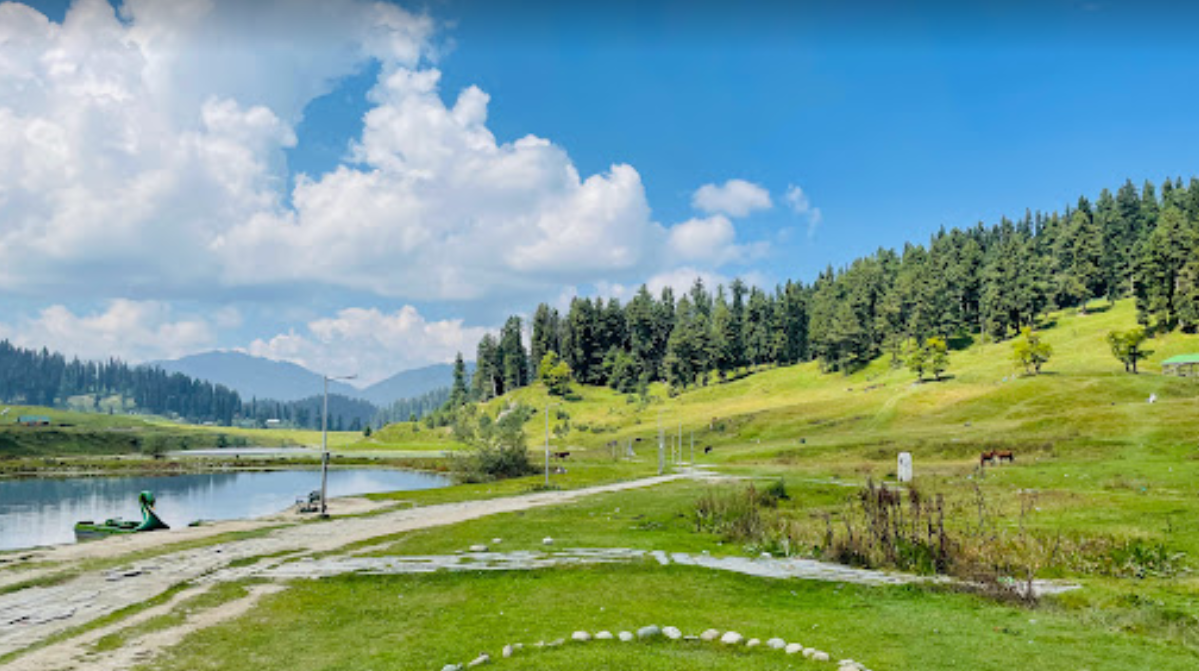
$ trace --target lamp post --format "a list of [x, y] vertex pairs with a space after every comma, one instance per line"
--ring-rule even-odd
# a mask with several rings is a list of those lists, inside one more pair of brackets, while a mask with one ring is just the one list
[[326, 500], [328, 468], [330, 457], [327, 440], [328, 398], [328, 384], [330, 380], [351, 380], [356, 379], [357, 375], [353, 375], [338, 377], [323, 375], [324, 387], [322, 421], [322, 469], [320, 499], [320, 516], [323, 518], [327, 517], [327, 504]]
[[547, 403], [545, 414], [546, 427], [545, 438], [545, 484], [548, 489], [550, 483], [549, 476], [550, 465], [549, 432], [550, 409], [561, 405], [561, 403], [555, 403], [551, 404]]
[[658, 429], [659, 433], [658, 458], [658, 474], [659, 476], [663, 474], [665, 469], [665, 437], [662, 426], [662, 413], [663, 409], [659, 407], [658, 416]]

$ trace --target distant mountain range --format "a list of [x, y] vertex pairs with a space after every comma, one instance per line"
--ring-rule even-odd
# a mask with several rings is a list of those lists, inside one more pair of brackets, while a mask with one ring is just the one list
[[[233, 351], [214, 351], [171, 360], [151, 362], [155, 365], [169, 372], [180, 372], [192, 377], [224, 385], [237, 391], [245, 401], [253, 398], [292, 401], [319, 395], [323, 390], [322, 376], [297, 364], [271, 360]], [[341, 382], [330, 381], [329, 393], [366, 400], [379, 407], [386, 406], [397, 400], [415, 397], [436, 389], [452, 386], [453, 364], [436, 364], [405, 371], [362, 389]], [[474, 366], [468, 364], [468, 376]]]

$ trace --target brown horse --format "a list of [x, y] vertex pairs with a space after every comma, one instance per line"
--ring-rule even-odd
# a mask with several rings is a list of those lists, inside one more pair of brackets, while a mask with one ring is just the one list
[[552, 452], [552, 458], [560, 460], [564, 460], [570, 457], [571, 453], [572, 452], [566, 451], [562, 452]]
[[1008, 450], [1003, 451], [997, 451], [994, 453], [997, 460], [1001, 463], [1006, 460], [1010, 463], [1014, 463], [1015, 456], [1013, 451]]
[[988, 451], [980, 454], [979, 462], [981, 467], [987, 466], [988, 464], [995, 465], [996, 461], [996, 451]]

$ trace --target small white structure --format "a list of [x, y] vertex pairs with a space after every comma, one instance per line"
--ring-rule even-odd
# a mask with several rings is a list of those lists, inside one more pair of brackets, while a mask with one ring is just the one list
[[898, 454], [897, 473], [897, 478], [899, 482], [910, 482], [913, 477], [912, 455], [908, 452], [902, 452]]
[[1156, 402], [1157, 398], [1156, 394], [1152, 393], [1147, 401], [1151, 404]]

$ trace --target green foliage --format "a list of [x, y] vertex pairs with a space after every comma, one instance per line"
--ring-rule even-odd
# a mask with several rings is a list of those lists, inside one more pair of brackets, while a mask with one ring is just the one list
[[469, 447], [456, 453], [452, 459], [452, 468], [462, 482], [483, 482], [525, 476], [537, 471], [530, 460], [526, 444], [525, 423], [533, 414], [533, 408], [517, 404], [504, 411], [494, 420], [488, 415], [477, 411], [474, 406], [467, 406], [460, 411], [453, 430], [456, 438]]
[[938, 381], [949, 364], [948, 345], [945, 339], [935, 335], [925, 340], [923, 344], [919, 344], [917, 340], [909, 340], [905, 348], [905, 362], [909, 370], [917, 374], [919, 381], [923, 381], [926, 372], [931, 372]]
[[1039, 332], [1034, 332], [1031, 327], [1026, 326], [1021, 329], [1021, 335], [1012, 342], [1012, 357], [1016, 364], [1023, 367], [1028, 374], [1039, 374], [1043, 365], [1048, 362], [1053, 353], [1052, 345], [1043, 341]]
[[1139, 326], [1126, 331], [1112, 331], [1107, 334], [1106, 339], [1113, 356], [1123, 363], [1126, 372], [1137, 373], [1139, 361], [1153, 354], [1151, 350], [1144, 349], [1143, 345], [1148, 337], [1144, 328]]
[[550, 351], [546, 353], [539, 365], [538, 378], [546, 385], [550, 394], [565, 397], [571, 393], [570, 386], [572, 379], [572, 371], [569, 365], [554, 352]]

